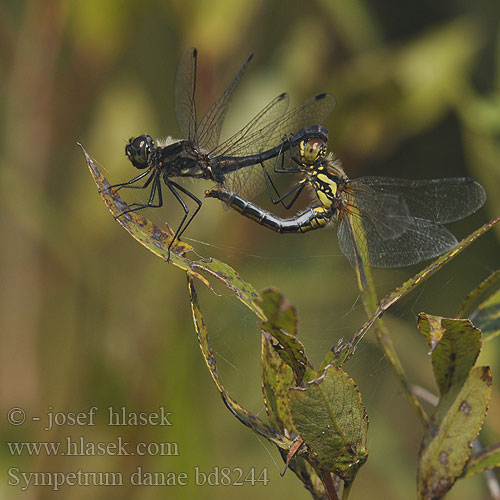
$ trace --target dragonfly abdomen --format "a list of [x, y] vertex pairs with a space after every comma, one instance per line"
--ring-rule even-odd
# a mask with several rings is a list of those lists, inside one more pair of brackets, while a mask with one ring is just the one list
[[291, 218], [282, 218], [262, 209], [256, 205], [235, 194], [219, 188], [214, 188], [204, 193], [206, 197], [216, 198], [224, 202], [244, 216], [267, 228], [279, 233], [303, 233], [326, 226], [331, 220], [333, 216], [331, 210], [321, 205], [310, 207]]

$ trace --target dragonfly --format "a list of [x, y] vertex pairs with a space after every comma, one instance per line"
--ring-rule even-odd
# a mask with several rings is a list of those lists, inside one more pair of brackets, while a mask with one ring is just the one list
[[485, 190], [476, 180], [467, 177], [415, 180], [370, 176], [351, 179], [345, 174], [340, 161], [327, 151], [326, 142], [315, 137], [301, 141], [295, 167], [276, 170], [280, 173], [298, 173], [302, 177], [288, 192], [273, 202], [291, 199], [285, 206], [290, 209], [307, 186], [316, 194], [316, 202], [292, 217], [282, 218], [257, 206], [251, 202], [220, 187], [213, 188], [205, 193], [206, 197], [220, 199], [245, 216], [266, 227], [279, 233], [303, 233], [336, 223], [340, 250], [354, 268], [360, 270], [362, 282], [366, 283], [363, 273], [364, 266], [389, 268], [409, 266], [439, 256], [456, 246], [458, 242], [454, 235], [443, 225], [462, 219], [478, 210], [486, 200]]
[[[197, 65], [197, 49], [188, 49], [180, 60], [175, 81], [175, 114], [180, 131], [185, 138], [180, 140], [169, 137], [163, 141], [154, 141], [150, 135], [145, 134], [130, 139], [125, 149], [126, 156], [135, 167], [143, 172], [126, 182], [110, 186], [116, 189], [125, 188], [150, 189], [147, 203], [133, 203], [121, 215], [151, 207], [163, 207], [162, 181], [183, 209], [184, 215], [169, 246], [178, 240], [197, 214], [202, 205], [201, 200], [172, 178], [194, 178], [214, 181], [219, 187], [243, 194], [248, 197], [263, 189], [263, 185], [269, 185], [266, 169], [266, 162], [279, 157], [286, 165], [285, 154], [306, 140], [314, 138], [326, 142], [329, 131], [319, 124], [331, 113], [335, 105], [335, 97], [325, 93], [316, 95], [288, 112], [289, 100], [288, 93], [282, 93], [274, 99], [245, 126], [226, 141], [219, 144], [221, 129], [231, 97], [252, 56], [247, 59], [226, 89], [198, 123], [195, 100]], [[191, 199], [197, 206], [191, 214], [184, 197]]]

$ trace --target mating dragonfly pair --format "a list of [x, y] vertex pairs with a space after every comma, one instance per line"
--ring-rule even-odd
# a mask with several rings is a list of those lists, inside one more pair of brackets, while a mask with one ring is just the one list
[[[112, 187], [150, 189], [148, 201], [142, 204], [134, 203], [122, 214], [163, 205], [162, 181], [185, 211], [171, 244], [180, 238], [202, 206], [201, 200], [173, 179], [181, 176], [215, 181], [216, 186], [205, 193], [207, 197], [218, 198], [243, 215], [270, 229], [282, 233], [299, 233], [323, 227], [335, 220], [338, 224], [338, 238], [341, 251], [353, 266], [362, 269], [364, 265], [379, 267], [402, 267], [441, 255], [457, 245], [457, 239], [442, 224], [459, 220], [474, 212], [484, 204], [486, 196], [482, 185], [470, 178], [454, 178], [423, 180], [409, 180], [379, 177], [348, 178], [339, 163], [326, 149], [328, 131], [321, 125], [334, 108], [335, 100], [330, 94], [319, 94], [287, 112], [290, 97], [283, 93], [273, 100], [243, 128], [229, 139], [219, 144], [222, 125], [231, 96], [252, 56], [248, 58], [228, 87], [212, 106], [201, 121], [197, 124], [195, 99], [197, 58], [197, 49], [189, 49], [180, 60], [175, 83], [175, 109], [178, 125], [185, 139], [177, 141], [171, 138], [155, 143], [149, 134], [131, 138], [126, 147], [126, 155], [134, 166], [144, 171], [129, 181]], [[305, 188], [311, 188], [318, 198], [316, 203], [294, 216], [282, 218], [251, 203], [250, 198], [267, 188], [273, 203], [291, 209]], [[273, 175], [299, 174], [299, 181], [281, 197], [273, 181]], [[190, 211], [182, 195], [191, 199], [196, 205], [195, 211]], [[143, 185], [136, 184], [145, 178]]]

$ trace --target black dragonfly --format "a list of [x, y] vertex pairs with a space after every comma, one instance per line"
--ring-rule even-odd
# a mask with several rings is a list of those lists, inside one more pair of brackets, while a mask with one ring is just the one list
[[[229, 139], [219, 144], [220, 133], [230, 99], [245, 69], [252, 57], [248, 58], [227, 88], [198, 123], [195, 100], [197, 64], [197, 49], [188, 49], [179, 62], [175, 84], [175, 112], [179, 128], [185, 139], [178, 140], [170, 137], [163, 141], [154, 141], [151, 136], [146, 134], [130, 139], [125, 149], [126, 155], [134, 166], [143, 171], [131, 180], [111, 187], [116, 188], [126, 188], [151, 189], [147, 203], [133, 203], [121, 215], [150, 207], [159, 207], [163, 205], [161, 179], [184, 210], [184, 215], [174, 235], [169, 248], [183, 233], [201, 208], [202, 202], [193, 193], [172, 179], [178, 177], [196, 178], [215, 181], [221, 188], [237, 193], [256, 193], [265, 184], [270, 185], [266, 171], [266, 160], [281, 159], [282, 165], [286, 165], [285, 154], [304, 140], [314, 138], [326, 142], [329, 132], [320, 125], [335, 107], [335, 98], [328, 94], [320, 94], [307, 100], [303, 104], [288, 111], [289, 97], [285, 92], [273, 100], [244, 127]], [[191, 214], [182, 194], [196, 202], [196, 208]], [[143, 184], [136, 184], [144, 179]]]

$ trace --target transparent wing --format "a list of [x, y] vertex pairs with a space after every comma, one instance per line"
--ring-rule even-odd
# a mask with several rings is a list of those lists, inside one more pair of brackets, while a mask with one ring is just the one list
[[458, 240], [441, 223], [458, 220], [474, 212], [484, 203], [485, 197], [484, 190], [480, 184], [469, 178], [456, 178], [415, 181], [400, 179], [365, 177], [349, 181], [346, 190], [348, 200], [343, 210], [339, 215], [338, 239], [341, 250], [353, 266], [359, 265], [361, 259], [364, 263], [374, 267], [403, 267], [436, 257], [456, 246]]
[[[254, 120], [246, 127], [243, 136], [237, 134], [219, 146], [212, 154], [239, 157], [256, 154], [277, 146], [286, 139], [292, 136], [304, 127], [324, 123], [325, 119], [332, 111], [335, 105], [335, 98], [328, 94], [319, 94], [273, 120]], [[266, 189], [266, 181], [263, 166], [271, 177], [275, 166], [280, 161], [279, 168], [286, 168], [292, 161], [292, 155], [289, 151], [281, 158], [268, 160], [264, 165], [247, 166], [228, 175], [225, 183], [227, 188], [241, 195], [250, 200]]]
[[[266, 106], [245, 126], [231, 137], [215, 148], [210, 153], [210, 157], [225, 156], [244, 156], [236, 153], [241, 152], [241, 146], [248, 144], [248, 138], [254, 137], [259, 131], [268, 129], [269, 125], [278, 122], [288, 108], [290, 100], [288, 93], [282, 93], [274, 99]], [[255, 153], [246, 153], [247, 155]], [[261, 151], [257, 149], [257, 152]]]
[[198, 145], [208, 151], [215, 149], [219, 141], [221, 131], [223, 123], [231, 97], [237, 85], [247, 66], [253, 57], [253, 53], [247, 59], [229, 85], [223, 93], [210, 108], [201, 121], [198, 130]]
[[174, 103], [177, 122], [183, 138], [187, 139], [198, 145], [197, 129], [196, 120], [197, 122], [195, 99], [196, 83], [197, 61], [197, 50], [193, 48], [188, 48], [179, 60], [176, 76], [174, 94]]
[[410, 217], [392, 216], [384, 221], [384, 224], [391, 224], [399, 229], [393, 232], [393, 237], [387, 239], [387, 233], [381, 232], [379, 224], [371, 215], [362, 214], [353, 225], [353, 216], [344, 217], [339, 225], [338, 232], [339, 245], [342, 252], [354, 268], [359, 262], [374, 267], [404, 267], [439, 256], [457, 245], [457, 241], [453, 234], [440, 224], [429, 220]]
[[394, 204], [407, 205], [407, 214], [420, 218], [442, 223], [450, 223], [461, 219], [477, 211], [484, 203], [486, 199], [484, 188], [474, 179], [465, 177], [423, 180], [413, 180], [379, 177], [363, 177], [349, 181], [350, 187], [356, 195], [356, 205], [361, 209], [371, 209], [375, 205], [380, 206], [385, 203], [389, 203], [389, 209], [394, 209]]
[[302, 104], [277, 117], [267, 111], [272, 104], [286, 94], [281, 94], [246, 126], [242, 129], [244, 133], [239, 132], [212, 151], [210, 156], [244, 156], [256, 154], [278, 145], [285, 139], [293, 135], [305, 126], [322, 124], [333, 110], [335, 105], [335, 98], [329, 94], [320, 94], [307, 100]]
[[[265, 129], [270, 123], [274, 123], [282, 117], [288, 108], [290, 100], [288, 93], [282, 93], [274, 99], [251, 120], [248, 124], [226, 141], [209, 156], [217, 155], [221, 150], [226, 152], [226, 156], [232, 156], [231, 146], [246, 141], [246, 137], [255, 135], [255, 131]], [[259, 193], [265, 189], [265, 177], [261, 166], [254, 170], [250, 167], [246, 167], [247, 173], [242, 175], [238, 172], [226, 175], [225, 187], [229, 190], [242, 195], [248, 199], [252, 198], [254, 193]]]

